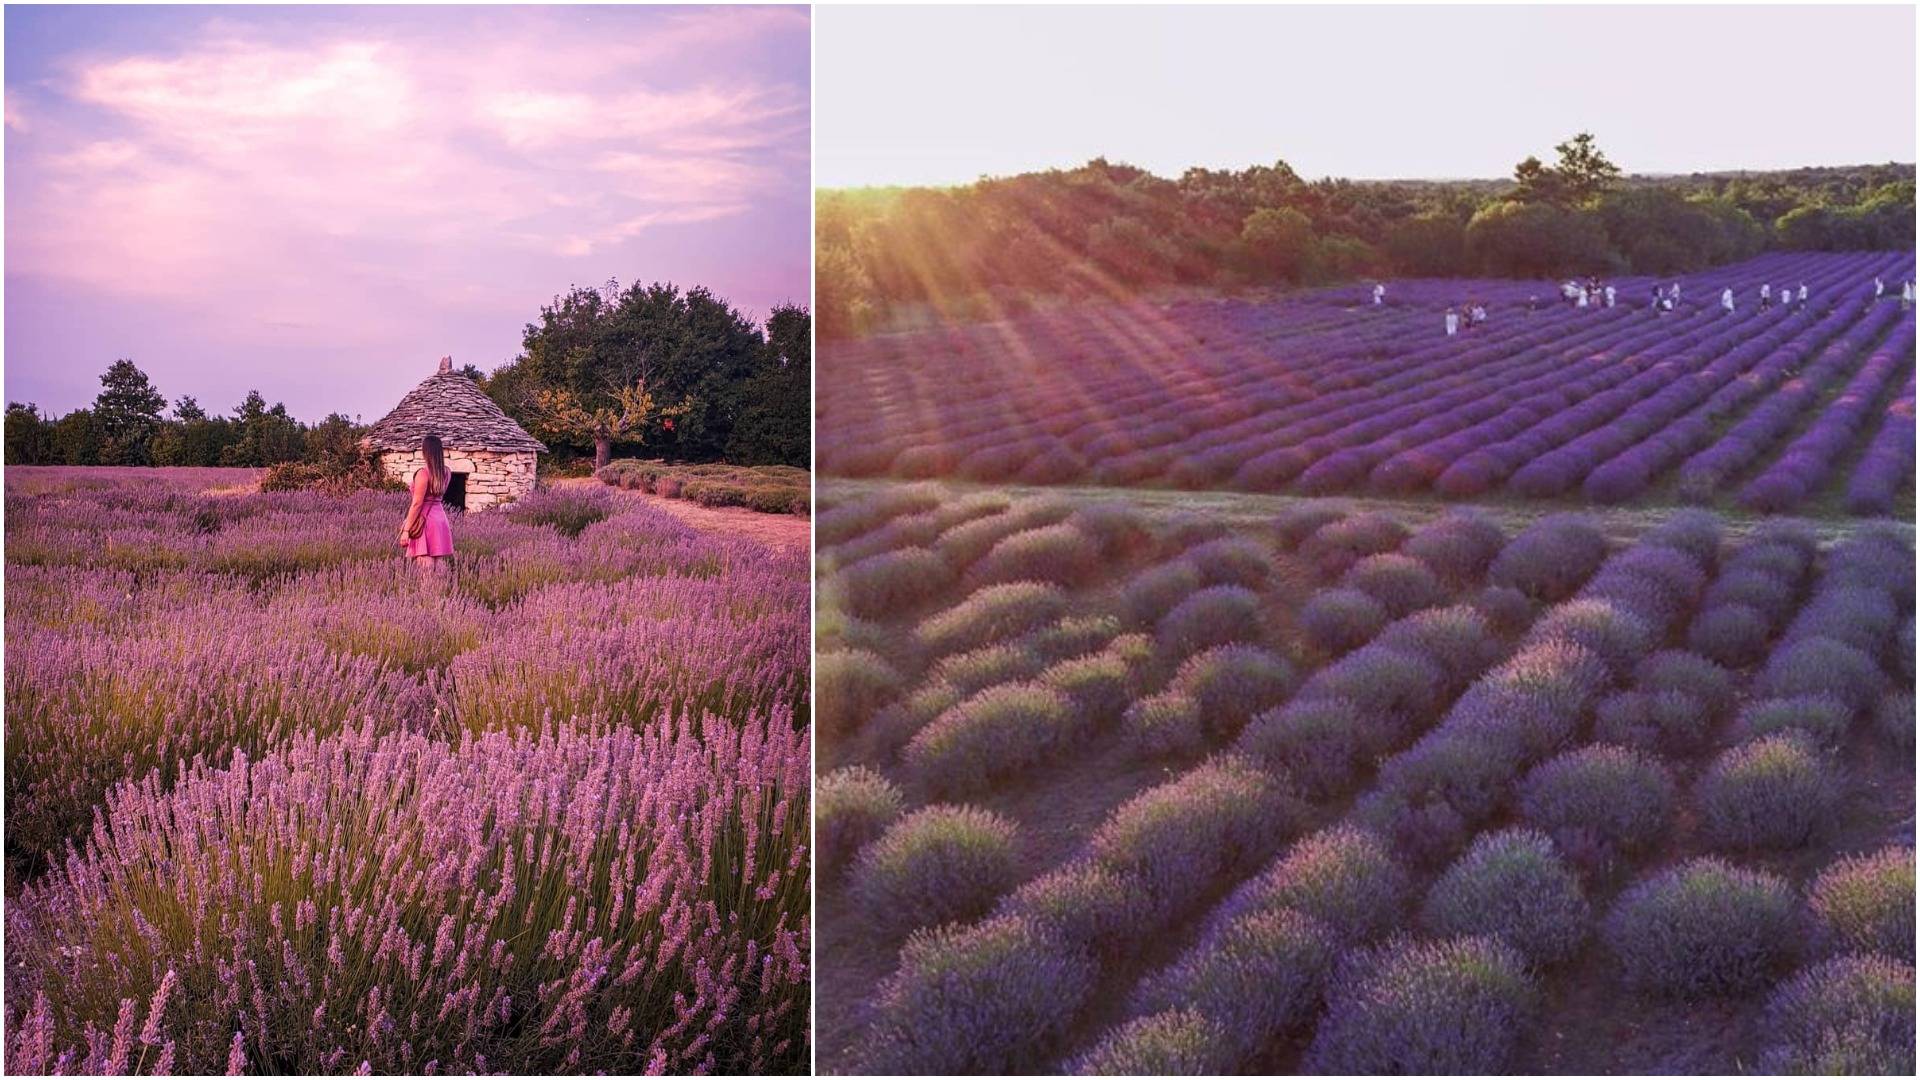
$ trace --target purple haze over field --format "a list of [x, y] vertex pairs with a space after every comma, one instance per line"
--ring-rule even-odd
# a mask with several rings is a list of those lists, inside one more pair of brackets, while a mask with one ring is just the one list
[[90, 403], [111, 360], [130, 356], [172, 401], [190, 394], [211, 411], [229, 411], [252, 387], [309, 421], [335, 410], [377, 419], [444, 354], [489, 370], [517, 354], [521, 327], [568, 285], [661, 280], [708, 287], [757, 319], [781, 302], [806, 303], [809, 289], [809, 30], [804, 8], [202, 8], [10, 8], [6, 13], [5, 397], [61, 413]]

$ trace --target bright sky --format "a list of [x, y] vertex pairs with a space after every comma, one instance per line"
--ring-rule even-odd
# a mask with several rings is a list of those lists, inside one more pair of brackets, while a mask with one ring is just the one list
[[1612, 159], [1631, 171], [1665, 172], [1915, 161], [1915, 10], [1902, 7], [1661, 7], [941, 8], [820, 7], [816, 12], [816, 185], [950, 184], [1109, 157], [1173, 177], [1192, 164], [1234, 169], [1282, 158], [1308, 178], [1500, 177], [1529, 152], [1550, 158], [1553, 145], [1578, 130], [1591, 130]]
[[568, 285], [661, 280], [708, 287], [758, 319], [777, 303], [809, 301], [809, 18], [804, 8], [8, 8], [5, 13], [5, 397], [62, 412], [91, 402], [112, 359], [131, 356], [170, 400], [192, 394], [211, 411], [230, 411], [252, 387], [310, 421], [336, 409], [376, 420], [446, 354], [489, 370], [517, 354], [522, 326]]

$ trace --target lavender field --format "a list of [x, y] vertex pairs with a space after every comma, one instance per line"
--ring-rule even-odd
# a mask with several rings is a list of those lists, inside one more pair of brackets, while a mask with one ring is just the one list
[[[1699, 505], [1723, 510], [1912, 518], [1914, 314], [1897, 299], [1916, 262], [1910, 253], [1780, 253], [1683, 277], [1676, 311], [1652, 312], [1653, 278], [1617, 279], [1618, 306], [1576, 309], [1560, 303], [1552, 281], [1392, 281], [1384, 305], [1369, 305], [1365, 286], [1298, 292], [1267, 300], [1208, 298], [1159, 303], [1081, 304], [996, 322], [836, 343], [826, 357], [817, 405], [819, 470], [844, 477], [955, 478], [978, 482], [1492, 500], [1555, 505]], [[1443, 334], [1443, 311], [1471, 299], [1490, 308], [1486, 325], [1450, 339]], [[1760, 308], [1760, 286], [1808, 288], [1808, 303]], [[1736, 310], [1720, 307], [1724, 288], [1734, 290]], [[1874, 299], [1874, 277], [1888, 284], [1885, 297]]]
[[457, 571], [446, 589], [429, 589], [396, 552], [405, 495], [230, 494], [251, 479], [243, 470], [7, 469], [5, 632], [6, 1066], [9, 1073], [799, 1073], [809, 1068], [809, 587], [805, 554], [699, 532], [598, 485], [541, 492], [506, 509], [456, 520]]
[[[1357, 501], [839, 481], [823, 485], [817, 522], [819, 1058], [821, 1072], [1170, 1074], [1223, 1073], [1912, 1073], [1914, 1068], [1914, 550], [1911, 524], [1814, 521], [1686, 509], [1592, 512]], [[1680, 469], [1805, 380], [1852, 385], [1877, 409], [1911, 382], [1912, 315], [1848, 298], [1835, 311], [1724, 320], [1698, 309], [1662, 326], [1741, 334], [1663, 392], [1569, 400], [1563, 438], [1501, 473], [1487, 439], [1424, 458], [1405, 418], [1285, 471], [1297, 478], [1334, 459], [1354, 482], [1404, 460], [1429, 484], [1468, 460], [1504, 485], [1564, 462], [1574, 491], [1623, 454], [1647, 455], [1649, 477]], [[1089, 411], [1040, 407], [1099, 375], [1186, 387], [1204, 409], [1241, 409], [1219, 384], [1262, 338], [1244, 325], [1245, 340], [1201, 354], [1214, 370], [1047, 363], [1045, 353], [991, 394], [1002, 424], [1076, 453], [1055, 480], [1158, 483], [1176, 439], [1137, 445], [1155, 423], [1157, 392], [1085, 398], [1113, 416], [1103, 437]], [[887, 402], [868, 426], [820, 427], [830, 469], [905, 472], [982, 461], [946, 392], [900, 399], [914, 370], [882, 372], [887, 343], [834, 407]], [[1830, 464], [1850, 461], [1881, 421], [1867, 409], [1844, 421], [1851, 443], [1786, 418], [1773, 427]], [[1657, 400], [1667, 450], [1592, 449], [1627, 416]], [[1652, 315], [1548, 313], [1531, 324], [1597, 340], [1650, 324]], [[1729, 466], [1712, 490], [1738, 494], [1802, 458], [1754, 438], [1766, 470]], [[1256, 440], [1202, 460], [1208, 482], [1274, 459]], [[1833, 292], [1875, 265], [1863, 258], [1809, 258], [1806, 272]], [[1683, 435], [1688, 410], [1727, 391], [1754, 408], [1719, 406], [1705, 436]], [[1359, 317], [1328, 303], [1320, 331], [1284, 331], [1328, 342]], [[1192, 440], [1227, 432], [1225, 413], [1182, 425]], [[1788, 345], [1799, 351], [1772, 382], [1754, 373]], [[1833, 484], [1832, 469], [1792, 470], [1809, 493]], [[1910, 442], [1883, 468], [1903, 482], [1912, 463]], [[1432, 348], [1439, 366], [1481, 341]], [[1299, 378], [1349, 377], [1331, 360]], [[1808, 391], [1824, 416], [1842, 399]], [[1393, 352], [1387, 369], [1426, 362]]]

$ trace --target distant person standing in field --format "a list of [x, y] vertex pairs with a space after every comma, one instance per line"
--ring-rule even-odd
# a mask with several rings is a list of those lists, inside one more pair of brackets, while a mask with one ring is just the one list
[[1445, 332], [1448, 337], [1452, 337], [1456, 335], [1459, 329], [1459, 315], [1455, 308], [1449, 307], [1445, 314]]
[[1914, 300], [1914, 283], [1910, 280], [1903, 282], [1902, 293], [1902, 300], [1903, 310], [1912, 307]]
[[1759, 305], [1761, 310], [1768, 310], [1772, 305], [1771, 285], [1763, 282], [1759, 289]]
[[1474, 325], [1480, 325], [1485, 323], [1487, 319], [1487, 311], [1485, 305], [1476, 301], [1471, 312], [1471, 320]]
[[1808, 287], [1804, 281], [1799, 286], [1797, 297], [1800, 306], [1803, 310], [1808, 303], [1809, 297], [1809, 292]]
[[1383, 283], [1376, 283], [1372, 290], [1372, 304], [1375, 306], [1382, 306], [1386, 291], [1386, 288]]
[[436, 574], [445, 570], [453, 553], [450, 523], [443, 502], [451, 478], [445, 462], [441, 440], [436, 435], [427, 435], [422, 441], [421, 450], [424, 466], [415, 472], [410, 482], [411, 501], [400, 531], [400, 539], [405, 548], [405, 554], [424, 574]]
[[1885, 288], [1882, 277], [1876, 275], [1873, 280], [1874, 293], [1873, 294], [1875, 302], [1879, 300], [1884, 296]]
[[1589, 291], [1584, 286], [1576, 287], [1576, 295], [1575, 306], [1578, 308], [1586, 308], [1590, 306], [1590, 302]]
[[1730, 286], [1722, 290], [1721, 303], [1724, 309], [1731, 314], [1735, 309], [1735, 301], [1733, 292]]
[[1616, 306], [1616, 289], [1614, 285], [1610, 283], [1604, 287], [1605, 305], [1609, 310]]

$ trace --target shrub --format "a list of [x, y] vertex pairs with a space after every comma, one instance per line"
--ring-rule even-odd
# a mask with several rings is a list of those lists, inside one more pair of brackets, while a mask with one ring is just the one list
[[613, 496], [603, 487], [544, 487], [511, 503], [504, 512], [507, 519], [520, 524], [551, 527], [561, 534], [570, 538], [578, 537], [587, 527], [612, 516], [616, 508]]
[[1155, 914], [1152, 899], [1138, 880], [1090, 861], [1074, 861], [1028, 882], [1002, 901], [997, 914], [1020, 916], [1063, 945], [1093, 954], [1111, 954], [1131, 945], [1143, 934], [1150, 931]]
[[1226, 1029], [1193, 1008], [1182, 1008], [1133, 1019], [1117, 1028], [1070, 1064], [1067, 1071], [1075, 1076], [1196, 1076], [1229, 1073], [1234, 1064]]
[[1044, 661], [1050, 663], [1087, 655], [1110, 645], [1121, 633], [1120, 621], [1110, 616], [1097, 615], [1066, 618], [1034, 632], [1021, 640], [1022, 645]]
[[1357, 732], [1363, 752], [1380, 753], [1400, 743], [1438, 711], [1447, 675], [1432, 661], [1417, 653], [1373, 645], [1356, 651], [1316, 673], [1301, 690], [1300, 699], [1338, 698], [1353, 704], [1363, 722]]
[[1823, 944], [1833, 951], [1875, 952], [1912, 961], [1915, 949], [1915, 857], [1911, 847], [1891, 846], [1874, 853], [1841, 858], [1821, 872], [1810, 888], [1808, 905]]
[[862, 766], [847, 766], [819, 778], [815, 795], [815, 828], [821, 868], [828, 874], [839, 874], [866, 845], [879, 837], [902, 813], [905, 803], [900, 791], [881, 774]]
[[1407, 750], [1384, 761], [1378, 774], [1379, 792], [1404, 797], [1410, 804], [1445, 803], [1469, 823], [1486, 820], [1503, 799], [1506, 789], [1517, 775], [1519, 764], [1509, 743], [1443, 728], [1429, 733]]
[[1178, 604], [1157, 622], [1155, 631], [1158, 650], [1165, 656], [1184, 657], [1210, 647], [1242, 641], [1257, 641], [1262, 633], [1259, 597], [1251, 591], [1237, 586], [1213, 586], [1196, 591]]
[[1589, 521], [1575, 517], [1556, 515], [1541, 519], [1516, 536], [1493, 561], [1488, 570], [1489, 584], [1514, 587], [1537, 601], [1557, 602], [1571, 595], [1599, 566], [1608, 551], [1605, 538]]
[[1534, 768], [1521, 785], [1520, 806], [1523, 817], [1561, 841], [1563, 849], [1606, 857], [1616, 851], [1634, 851], [1651, 846], [1666, 833], [1675, 801], [1675, 782], [1664, 767], [1646, 755], [1624, 747], [1600, 744], [1569, 751]]
[[863, 1073], [944, 1073], [1003, 1074], [1030, 1069], [1054, 1046], [1092, 992], [1098, 969], [1091, 959], [1052, 940], [1024, 918], [1000, 916], [972, 926], [946, 926], [915, 934], [901, 951], [898, 970], [880, 986], [873, 1005], [874, 1017], [858, 1055]]
[[1286, 696], [1293, 686], [1294, 670], [1284, 659], [1258, 646], [1240, 644], [1218, 646], [1189, 657], [1180, 667], [1170, 688], [1190, 698], [1198, 709], [1201, 722], [1214, 733], [1229, 737], [1237, 734], [1250, 717]]
[[1408, 556], [1392, 553], [1363, 557], [1345, 573], [1341, 582], [1372, 597], [1397, 618], [1425, 608], [1435, 607], [1447, 601], [1447, 593], [1433, 573], [1421, 562]]
[[1684, 509], [1674, 513], [1640, 538], [1640, 546], [1669, 549], [1683, 554], [1697, 567], [1711, 567], [1717, 562], [1723, 526], [1718, 515], [1710, 511], [1698, 509]]
[[1710, 840], [1724, 849], [1792, 848], [1806, 842], [1836, 804], [1836, 782], [1832, 766], [1816, 748], [1802, 736], [1789, 734], [1765, 736], [1724, 752], [1701, 779], [1696, 796], [1702, 824]]
[[1393, 517], [1377, 512], [1361, 512], [1329, 522], [1313, 532], [1299, 547], [1300, 554], [1328, 578], [1341, 575], [1357, 562], [1365, 557], [1394, 551], [1409, 535], [1409, 530]]
[[1769, 696], [1786, 697], [1826, 695], [1857, 709], [1868, 706], [1882, 690], [1885, 680], [1876, 662], [1857, 648], [1825, 638], [1813, 637], [1789, 644], [1773, 653], [1762, 671], [1757, 690]]
[[1784, 881], [1770, 874], [1738, 868], [1711, 856], [1685, 862], [1631, 887], [1617, 902], [1605, 923], [1605, 939], [1630, 983], [1655, 993], [1692, 997], [1745, 993], [1766, 984], [1790, 961], [1796, 918], [1794, 895]]
[[1765, 1041], [1759, 1060], [1760, 1071], [1772, 1074], [1837, 1075], [1911, 1075], [1915, 1072], [1914, 1031], [1915, 998], [1913, 966], [1881, 955], [1838, 956], [1801, 972], [1772, 994], [1764, 1020]]
[[1343, 823], [1317, 832], [1298, 841], [1279, 861], [1240, 887], [1222, 906], [1216, 921], [1223, 922], [1262, 912], [1286, 909], [1310, 916], [1347, 944], [1371, 941], [1399, 924], [1412, 885], [1409, 877], [1375, 833]]
[[1126, 649], [1110, 649], [1098, 653], [1062, 661], [1044, 670], [1038, 677], [1038, 682], [1067, 696], [1091, 725], [1103, 725], [1120, 716], [1127, 707], [1136, 683], [1133, 665], [1128, 662]]
[[1843, 704], [1829, 697], [1766, 698], [1754, 701], [1741, 711], [1739, 721], [1742, 732], [1748, 739], [1783, 733], [1797, 733], [1817, 743], [1831, 746], [1838, 743], [1845, 733], [1851, 719], [1851, 711]]
[[950, 685], [963, 694], [972, 694], [993, 685], [1032, 678], [1041, 668], [1040, 658], [1020, 643], [1003, 643], [983, 647], [945, 657], [935, 663], [930, 672], [930, 677]]
[[1561, 860], [1552, 843], [1543, 833], [1518, 828], [1482, 835], [1437, 881], [1428, 895], [1421, 916], [1428, 931], [1440, 936], [1492, 934], [1515, 948], [1535, 964], [1554, 964], [1570, 956], [1586, 937], [1591, 914], [1577, 879]]
[[1205, 744], [1200, 708], [1190, 697], [1175, 690], [1137, 700], [1126, 709], [1123, 718], [1123, 740], [1134, 754], [1143, 757], [1181, 756], [1198, 752]]
[[1362, 722], [1353, 703], [1342, 698], [1325, 697], [1296, 701], [1257, 716], [1242, 733], [1235, 748], [1275, 766], [1297, 781], [1311, 798], [1324, 799], [1348, 790], [1355, 780], [1361, 753], [1359, 732]]
[[1457, 605], [1419, 612], [1392, 624], [1376, 638], [1376, 644], [1384, 648], [1414, 653], [1430, 659], [1444, 671], [1450, 688], [1459, 689], [1468, 685], [1498, 659], [1501, 649], [1485, 616], [1470, 606]]
[[931, 616], [921, 623], [915, 632], [918, 643], [932, 654], [943, 655], [978, 647], [1037, 629], [1059, 618], [1066, 608], [1066, 595], [1056, 586], [1034, 582], [1022, 582], [989, 586], [975, 592], [959, 605]]
[[1730, 668], [1745, 668], [1757, 662], [1766, 655], [1770, 629], [1768, 619], [1759, 611], [1744, 604], [1729, 602], [1703, 609], [1696, 617], [1688, 632], [1688, 648]]
[[1792, 581], [1766, 569], [1729, 566], [1712, 584], [1705, 593], [1704, 602], [1708, 608], [1732, 605], [1744, 606], [1760, 614], [1770, 628], [1793, 611], [1797, 602], [1797, 591]]
[[1664, 650], [1653, 654], [1640, 661], [1634, 668], [1634, 683], [1637, 689], [1649, 692], [1675, 691], [1687, 694], [1699, 700], [1709, 712], [1721, 713], [1731, 705], [1735, 691], [1733, 676], [1729, 672], [1705, 658], [1681, 650]]
[[1617, 606], [1603, 601], [1579, 599], [1556, 606], [1535, 623], [1526, 640], [1530, 644], [1560, 641], [1581, 647], [1601, 659], [1616, 678], [1623, 677], [1658, 644], [1654, 631], [1645, 621]]
[[1272, 525], [1277, 542], [1285, 550], [1294, 550], [1322, 528], [1341, 519], [1351, 512], [1350, 508], [1321, 501], [1304, 501], [1286, 507], [1277, 514]]
[[986, 810], [971, 806], [937, 805], [919, 809], [896, 822], [859, 854], [854, 869], [854, 891], [869, 919], [893, 932], [983, 915], [1015, 881], [1018, 828], [1012, 821]]
[[936, 790], [958, 792], [979, 790], [991, 782], [1053, 760], [1087, 734], [1091, 724], [1071, 700], [1057, 690], [1032, 682], [991, 686], [947, 709], [913, 736], [902, 754], [906, 763], [925, 783]]
[[821, 651], [815, 658], [817, 720], [828, 733], [845, 734], [856, 731], [871, 716], [898, 695], [903, 685], [902, 677], [882, 658], [863, 649]]
[[970, 573], [979, 582], [1042, 581], [1064, 584], [1080, 584], [1097, 574], [1102, 562], [1098, 546], [1072, 525], [1061, 523], [1027, 530], [1002, 538], [971, 568]]
[[1122, 588], [1119, 600], [1119, 608], [1130, 625], [1151, 626], [1180, 603], [1203, 585], [1199, 570], [1186, 561], [1175, 561], [1147, 569], [1135, 577]]
[[1205, 585], [1233, 585], [1256, 590], [1264, 588], [1273, 572], [1273, 561], [1267, 550], [1257, 542], [1244, 538], [1224, 537], [1199, 544], [1187, 550], [1181, 558], [1196, 569]]
[[1475, 609], [1485, 616], [1494, 630], [1505, 637], [1514, 636], [1531, 624], [1534, 617], [1534, 603], [1520, 590], [1506, 586], [1491, 586], [1477, 593], [1472, 602]]
[[1304, 1026], [1318, 1006], [1324, 984], [1339, 954], [1339, 940], [1314, 918], [1282, 908], [1253, 914], [1216, 927], [1168, 968], [1147, 978], [1134, 994], [1133, 1009], [1140, 1014], [1149, 1014], [1190, 1006], [1219, 1023], [1238, 1057], [1252, 1054], [1272, 1040]]
[[1139, 794], [1115, 810], [1091, 837], [1090, 849], [1097, 862], [1120, 873], [1137, 876], [1161, 910], [1178, 908], [1209, 888], [1222, 875], [1248, 866], [1296, 833], [1303, 810], [1294, 795], [1277, 780], [1245, 760], [1229, 755], [1211, 759], [1179, 778]]
[[1383, 605], [1368, 594], [1352, 588], [1332, 588], [1318, 591], [1301, 607], [1296, 616], [1302, 630], [1313, 644], [1332, 655], [1343, 654], [1371, 640], [1389, 621], [1389, 614]]
[[944, 593], [953, 580], [953, 573], [938, 555], [923, 548], [907, 548], [873, 555], [840, 569], [829, 581], [832, 598], [842, 607], [861, 618], [889, 618], [903, 615]]
[[1442, 517], [1418, 529], [1400, 548], [1402, 553], [1417, 559], [1443, 578], [1456, 583], [1464, 583], [1479, 577], [1507, 542], [1505, 532], [1490, 520], [1473, 511], [1451, 511]]
[[1583, 716], [1610, 679], [1606, 665], [1589, 650], [1563, 640], [1548, 639], [1527, 646], [1470, 686], [1448, 714], [1448, 727], [1505, 745], [1512, 757], [1535, 758], [1554, 752], [1575, 737]]
[[1843, 585], [1822, 587], [1807, 605], [1796, 615], [1788, 629], [1789, 641], [1812, 637], [1822, 637], [1845, 643], [1870, 654], [1877, 654], [1896, 633], [1900, 622], [1900, 614], [1891, 597], [1878, 585]]
[[1675, 691], [1650, 692], [1630, 691], [1609, 696], [1597, 706], [1594, 736], [1596, 740], [1679, 755], [1703, 746], [1711, 733], [1711, 719], [1701, 701], [1693, 696]]
[[1875, 707], [1874, 724], [1879, 734], [1898, 748], [1909, 751], [1914, 747], [1916, 719], [1914, 694], [1909, 693], [1898, 693], [1884, 696]]
[[1505, 944], [1485, 937], [1431, 942], [1403, 941], [1362, 952], [1343, 964], [1329, 997], [1328, 1012], [1313, 1040], [1307, 1061], [1314, 1072], [1339, 1074], [1501, 1074], [1513, 1071], [1513, 1057], [1523, 1030], [1537, 1006], [1538, 993], [1521, 957]]
[[1151, 549], [1153, 537], [1144, 515], [1133, 505], [1124, 501], [1111, 501], [1084, 506], [1073, 512], [1067, 522], [1095, 543], [1103, 559], [1116, 560], [1138, 557]]

